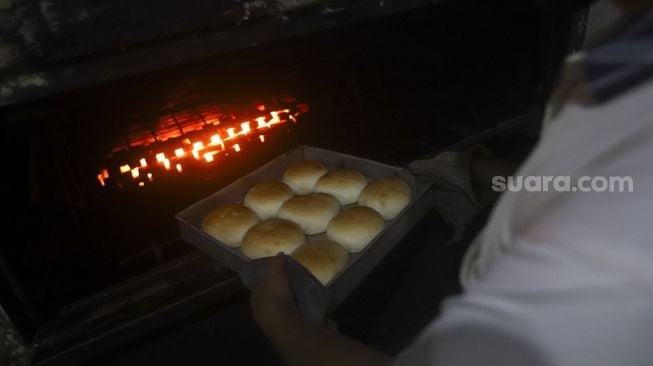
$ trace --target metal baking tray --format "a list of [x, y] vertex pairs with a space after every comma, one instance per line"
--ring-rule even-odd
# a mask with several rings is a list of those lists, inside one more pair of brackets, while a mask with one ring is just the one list
[[[175, 216], [179, 223], [182, 238], [189, 243], [241, 274], [246, 285], [253, 288], [265, 271], [265, 261], [251, 260], [243, 255], [241, 251], [227, 246], [203, 232], [201, 225], [203, 219], [212, 209], [225, 204], [241, 203], [250, 188], [260, 182], [271, 180], [281, 180], [285, 170], [293, 164], [308, 159], [321, 162], [330, 170], [345, 168], [358, 170], [371, 182], [381, 178], [398, 177], [404, 180], [412, 189], [412, 200], [395, 219], [386, 222], [385, 227], [369, 245], [360, 253], [352, 254], [345, 268], [326, 286], [328, 294], [325, 293], [323, 286], [300, 266], [289, 262], [288, 272], [301, 311], [309, 317], [320, 317], [318, 313], [326, 311], [326, 307], [337, 305], [343, 301], [383, 259], [408, 232], [428, 211], [433, 205], [433, 197], [430, 193], [430, 184], [419, 181], [406, 169], [336, 152], [309, 146], [301, 146], [278, 157], [213, 194], [192, 205]], [[309, 241], [325, 238], [325, 234], [308, 236]], [[301, 309], [303, 307], [316, 307], [320, 309]], [[302, 302], [313, 303], [301, 305]]]

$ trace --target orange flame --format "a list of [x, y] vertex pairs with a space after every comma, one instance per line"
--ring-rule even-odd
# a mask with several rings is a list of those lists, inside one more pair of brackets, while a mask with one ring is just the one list
[[256, 117], [257, 125], [257, 129], [265, 128], [269, 127], [266, 121], [265, 122], [265, 117], [258, 117], [257, 119]]
[[[172, 133], [166, 133], [170, 128], [163, 126], [157, 128], [157, 137], [162, 141], [175, 139], [177, 147], [173, 145], [162, 149], [157, 154], [155, 149], [134, 163], [135, 167], [131, 167], [130, 164], [119, 165], [121, 175], [130, 173], [136, 184], [141, 181], [147, 184], [153, 181], [152, 173], [147, 173], [147, 180], [144, 176], [149, 169], [149, 164], [164, 166], [166, 170], [175, 170], [180, 173], [184, 172], [181, 164], [177, 164], [192, 155], [197, 160], [202, 159], [209, 163], [222, 158], [219, 154], [244, 151], [239, 143], [245, 141], [238, 139], [247, 135], [248, 141], [257, 137], [261, 143], [266, 143], [267, 137], [264, 129], [270, 129], [284, 123], [291, 122], [297, 123], [296, 117], [307, 111], [307, 107], [301, 107], [299, 111], [293, 112], [289, 109], [272, 110], [267, 106], [260, 103], [253, 105], [259, 114], [252, 119], [235, 124], [231, 123], [223, 127], [219, 125], [218, 110], [203, 111], [201, 118], [194, 118], [192, 113], [180, 115], [179, 120], [185, 131], [201, 131], [202, 137], [196, 134], [184, 136], [176, 130]], [[114, 181], [108, 181], [110, 172], [107, 167], [98, 172], [97, 179], [101, 186], [110, 185]], [[148, 146], [157, 140], [153, 138], [144, 142], [139, 139], [133, 146]], [[187, 136], [194, 136], [194, 142]], [[233, 120], [235, 115], [231, 114]]]
[[210, 141], [211, 141], [211, 145], [221, 145], [224, 143], [219, 135], [220, 134], [216, 134], [216, 135], [211, 136]]
[[229, 138], [234, 138], [236, 136], [235, 132], [235, 128], [229, 128], [228, 127], [227, 132], [229, 136]]
[[269, 126], [280, 123], [282, 122], [280, 118], [279, 117], [279, 112], [277, 111], [272, 111], [274, 112], [270, 112], [272, 118], [269, 122], [268, 120], [268, 126]]
[[250, 132], [251, 130], [250, 126], [250, 122], [248, 121], [241, 123], [241, 130], [243, 134], [246, 134]]
[[146, 184], [145, 183], [141, 181], [141, 182], [138, 183], [138, 186], [142, 187]]

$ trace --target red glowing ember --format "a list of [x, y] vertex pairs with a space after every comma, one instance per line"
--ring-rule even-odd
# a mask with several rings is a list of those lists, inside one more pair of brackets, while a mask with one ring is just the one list
[[[101, 167], [96, 177], [102, 187], [115, 180], [108, 181], [110, 170], [115, 169], [121, 173], [120, 177], [114, 178], [121, 188], [130, 177], [134, 185], [145, 186], [144, 181], [153, 182], [153, 170], [164, 172], [171, 170], [181, 173], [188, 168], [182, 160], [191, 158], [191, 165], [211, 163], [228, 155], [232, 151], [241, 152], [246, 144], [265, 143], [270, 134], [263, 135], [261, 129], [269, 130], [287, 122], [297, 123], [296, 117], [309, 109], [306, 105], [294, 106], [292, 111], [288, 109], [271, 110], [262, 103], [251, 107], [252, 111], [243, 114], [244, 118], [239, 119], [238, 114], [224, 112], [215, 105], [202, 105], [195, 111], [180, 112], [159, 118], [154, 127], [144, 125], [143, 130], [133, 129], [134, 133], [125, 137], [122, 141], [128, 141], [130, 145], [122, 145], [113, 149], [113, 153], [124, 150], [127, 154], [140, 154], [133, 160], [123, 158], [122, 163], [112, 167]], [[144, 176], [148, 180], [139, 180]]]

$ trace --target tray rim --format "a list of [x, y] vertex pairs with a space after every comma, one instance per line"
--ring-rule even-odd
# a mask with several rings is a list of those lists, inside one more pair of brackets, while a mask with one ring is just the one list
[[[207, 250], [193, 242], [188, 243], [234, 270], [240, 273], [243, 267], [249, 265], [253, 260], [247, 257], [238, 249], [230, 247], [209, 235], [194, 223], [186, 220], [186, 216], [200, 205], [204, 204], [224, 192], [240, 185], [249, 177], [257, 175], [261, 171], [295, 154], [299, 154], [306, 159], [306, 152], [311, 151], [315, 153], [330, 154], [356, 160], [367, 164], [379, 166], [394, 171], [396, 176], [401, 173], [412, 178], [411, 184], [413, 189], [411, 200], [405, 208], [392, 220], [386, 220], [384, 227], [370, 243], [360, 253], [350, 253], [350, 258], [345, 266], [325, 287], [332, 289], [337, 286], [341, 278], [360, 262], [363, 257], [377, 245], [379, 241], [383, 239], [418, 203], [430, 189], [430, 185], [419, 181], [407, 168], [396, 166], [381, 162], [340, 152], [307, 145], [301, 145], [279, 155], [211, 194], [197, 201], [175, 214], [175, 218], [178, 222], [182, 231], [182, 239], [187, 241], [183, 234], [183, 225], [188, 229], [192, 229], [196, 235], [201, 235], [204, 239], [217, 244], [219, 249], [228, 254], [231, 259], [227, 259], [214, 255], [211, 250]], [[388, 252], [393, 248], [401, 240], [395, 240]], [[307, 242], [311, 241], [312, 236], [307, 236]], [[242, 263], [233, 263], [234, 260]], [[365, 273], [363, 278], [370, 273]], [[242, 203], [242, 197], [238, 203]], [[386, 256], [384, 255], [379, 262]], [[407, 233], [403, 233], [402, 237]]]

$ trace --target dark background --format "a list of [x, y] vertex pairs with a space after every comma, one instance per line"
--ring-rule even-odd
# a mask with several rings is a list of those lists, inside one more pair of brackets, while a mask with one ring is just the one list
[[[492, 136], [488, 142], [499, 155], [527, 151], [537, 137], [539, 117], [563, 55], [582, 41], [577, 14], [540, 12], [525, 1], [391, 1], [319, 2], [291, 9], [283, 8], [280, 2], [203, 2], [191, 4], [177, 2], [15, 1], [12, 9], [0, 11], [3, 44], [13, 47], [17, 56], [0, 65], [0, 85], [13, 90], [3, 94], [1, 114], [4, 167], [3, 191], [10, 192], [4, 205], [12, 214], [5, 224], [6, 239], [0, 250], [3, 261], [3, 305], [29, 337], [75, 302], [195, 252], [185, 243], [176, 241], [174, 213], [298, 143], [313, 145], [400, 165], [435, 153], [448, 146], [480, 136]], [[187, 175], [182, 179], [163, 183], [145, 194], [130, 192], [102, 192], [94, 181], [96, 170], [115, 141], [134, 125], [196, 102], [210, 100], [241, 107], [282, 95], [291, 95], [310, 105], [310, 112], [301, 118], [298, 128], [285, 134], [267, 148], [251, 152], [218, 173]], [[339, 311], [350, 326], [348, 333], [367, 339], [381, 314], [392, 309], [390, 297], [376, 306], [374, 311], [359, 308], [370, 295], [363, 291]], [[447, 280], [433, 296], [438, 299], [456, 288], [457, 254], [450, 254]], [[47, 81], [46, 86], [15, 87], [15, 80], [22, 75], [37, 75]], [[162, 260], [147, 253], [154, 243], [172, 242]], [[246, 312], [242, 293], [235, 308], [216, 304], [226, 311]], [[124, 258], [146, 251], [138, 260], [124, 266]], [[426, 243], [431, 234], [424, 232], [411, 242]], [[410, 257], [423, 250], [403, 244]], [[404, 334], [395, 346], [410, 338], [418, 327]], [[352, 321], [362, 311], [370, 314], [367, 320]], [[396, 276], [418, 270], [403, 266]], [[379, 280], [370, 279], [368, 288], [374, 289]], [[27, 26], [35, 39], [26, 39]], [[385, 318], [401, 319], [396, 313]], [[507, 120], [509, 129], [500, 129]]]

